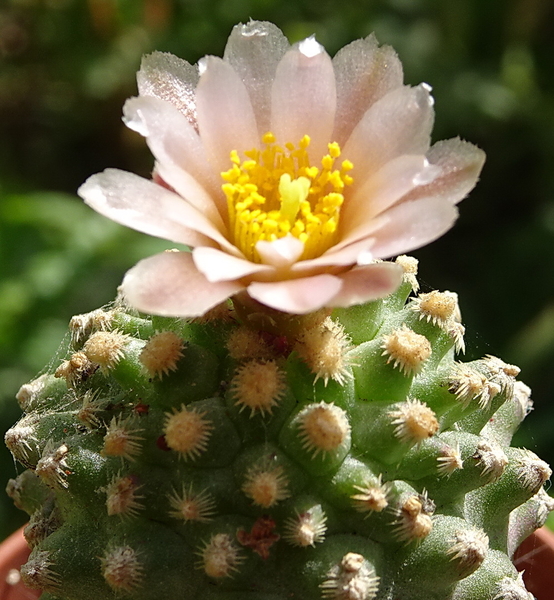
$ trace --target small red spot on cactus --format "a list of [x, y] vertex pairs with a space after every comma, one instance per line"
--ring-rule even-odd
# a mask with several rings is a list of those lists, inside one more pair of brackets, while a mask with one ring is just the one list
[[166, 441], [166, 439], [164, 435], [162, 435], [157, 438], [156, 443], [157, 447], [162, 450], [165, 451], [170, 451], [170, 449]]
[[280, 535], [273, 532], [276, 526], [275, 520], [268, 516], [263, 516], [258, 518], [252, 527], [251, 531], [247, 532], [242, 529], [238, 530], [236, 536], [240, 544], [250, 548], [264, 559], [269, 558], [269, 551], [272, 545], [280, 539]]
[[265, 343], [274, 351], [276, 355], [285, 357], [289, 355], [291, 351], [290, 343], [287, 337], [283, 335], [281, 336], [276, 336], [270, 333], [265, 331], [261, 331], [260, 336]]
[[146, 415], [149, 413], [149, 405], [140, 402], [133, 407], [133, 411], [139, 416]]

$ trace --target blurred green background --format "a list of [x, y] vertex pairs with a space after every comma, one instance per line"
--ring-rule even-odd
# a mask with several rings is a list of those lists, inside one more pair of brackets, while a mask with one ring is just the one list
[[[417, 252], [423, 289], [448, 289], [458, 292], [467, 330], [468, 360], [490, 353], [522, 367], [522, 379], [532, 387], [535, 407], [516, 438], [554, 464], [554, 391], [553, 378], [554, 343], [554, 4], [548, 0], [296, 0], [287, 3], [282, 0], [2, 0], [0, 7], [0, 425], [4, 432], [19, 416], [14, 396], [20, 385], [36, 375], [52, 359], [71, 315], [95, 309], [112, 299], [125, 271], [139, 259], [167, 247], [163, 242], [129, 231], [95, 214], [74, 195], [77, 187], [90, 175], [110, 165], [148, 176], [153, 163], [141, 138], [124, 127], [120, 119], [123, 101], [136, 93], [134, 76], [142, 55], [155, 49], [169, 51], [194, 62], [207, 53], [221, 55], [232, 25], [252, 18], [274, 21], [293, 42], [313, 33], [331, 54], [350, 41], [375, 31], [380, 42], [393, 45], [403, 61], [406, 83], [428, 82], [434, 89], [437, 116], [434, 136], [436, 140], [458, 135], [481, 146], [489, 156], [478, 188], [462, 203], [459, 224], [442, 239]], [[3, 496], [0, 502], [0, 538], [16, 528], [24, 519]], [[4, 447], [0, 449], [1, 488], [19, 470]]]

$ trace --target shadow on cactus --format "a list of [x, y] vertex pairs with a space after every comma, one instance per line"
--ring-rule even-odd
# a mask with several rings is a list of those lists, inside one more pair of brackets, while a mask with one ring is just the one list
[[526, 600], [531, 598], [510, 559], [521, 541], [544, 522], [553, 505], [543, 488], [551, 469], [531, 451], [510, 447], [512, 435], [531, 408], [530, 391], [517, 377], [520, 369], [492, 356], [465, 363], [455, 360], [464, 347], [464, 329], [455, 292], [418, 293], [417, 261], [403, 254], [440, 236], [455, 222], [457, 204], [474, 186], [484, 160], [482, 151], [457, 139], [430, 145], [433, 110], [429, 86], [404, 87], [398, 57], [371, 37], [346, 46], [332, 61], [314, 38], [291, 46], [272, 24], [253, 22], [233, 29], [223, 60], [207, 57], [196, 67], [160, 52], [146, 58], [138, 77], [140, 96], [126, 103], [126, 123], [145, 136], [157, 160], [152, 182], [113, 169], [90, 178], [79, 192], [99, 212], [142, 231], [194, 247], [192, 252], [169, 252], [142, 261], [127, 274], [114, 305], [72, 318], [63, 362], [21, 388], [17, 397], [25, 415], [6, 435], [7, 446], [27, 470], [9, 483], [8, 493], [31, 517], [25, 533], [33, 552], [21, 571], [27, 586], [43, 590], [42, 600], [152, 599], [215, 600]]

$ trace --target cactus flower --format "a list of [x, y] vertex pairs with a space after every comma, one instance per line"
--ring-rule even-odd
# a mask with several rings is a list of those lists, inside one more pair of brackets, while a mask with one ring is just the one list
[[223, 58], [206, 56], [195, 66], [170, 54], [156, 52], [144, 58], [137, 77], [139, 94], [124, 105], [124, 122], [145, 137], [156, 161], [152, 181], [114, 168], [90, 177], [78, 192], [93, 209], [126, 226], [189, 247], [181, 251], [168, 251], [142, 260], [126, 274], [122, 288], [128, 302], [141, 311], [170, 316], [197, 317], [227, 299], [241, 293], [263, 304], [288, 313], [304, 314], [325, 307], [344, 307], [383, 297], [399, 287], [403, 270], [395, 263], [381, 261], [423, 246], [447, 232], [457, 217], [456, 205], [474, 186], [484, 161], [484, 152], [459, 138], [430, 144], [434, 112], [429, 85], [404, 86], [401, 63], [392, 48], [378, 45], [373, 35], [347, 45], [331, 58], [313, 36], [291, 46], [279, 29], [270, 23], [253, 21], [233, 28]]

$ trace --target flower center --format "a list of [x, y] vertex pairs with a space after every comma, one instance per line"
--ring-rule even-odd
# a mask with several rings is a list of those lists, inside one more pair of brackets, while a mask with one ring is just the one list
[[283, 147], [276, 144], [275, 136], [270, 131], [262, 137], [263, 148], [245, 152], [246, 160], [241, 161], [236, 150], [230, 152], [232, 167], [220, 174], [225, 182], [221, 187], [227, 198], [229, 217], [229, 228], [231, 240], [243, 253], [249, 261], [262, 262], [255, 247], [258, 241], [273, 241], [291, 234], [304, 243], [304, 249], [301, 259], [305, 260], [319, 256], [336, 243], [341, 206], [344, 201], [343, 190], [354, 181], [348, 173], [353, 169], [353, 164], [347, 160], [342, 161], [339, 168], [335, 168], [335, 163], [341, 153], [340, 146], [335, 142], [328, 144], [328, 153], [321, 160], [321, 167], [311, 166], [307, 151], [311, 138], [306, 135], [295, 145], [289, 142]]

